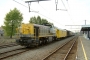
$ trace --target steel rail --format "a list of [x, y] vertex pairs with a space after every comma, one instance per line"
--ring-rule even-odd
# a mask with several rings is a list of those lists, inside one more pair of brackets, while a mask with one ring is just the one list
[[70, 40], [67, 42], [66, 42], [63, 44], [58, 48], [48, 55], [44, 58], [41, 60], [46, 60], [48, 58], [60, 49], [71, 41], [75, 38], [74, 36], [74, 38]]
[[18, 48], [20, 49], [16, 49], [4, 52], [0, 53], [0, 54], [4, 54], [10, 52], [12, 52], [18, 50], [25, 49], [23, 48]]
[[[0, 60], [3, 59], [16, 55], [30, 50], [27, 49], [25, 50], [23, 50], [17, 53], [12, 54], [2, 57], [0, 57]], [[6, 54], [10, 52], [10, 53], [21, 49], [17, 49], [12, 51], [1, 53], [0, 52], [1, 56], [2, 54]]]
[[2, 45], [1, 44], [0, 49], [10, 47], [19, 45], [17, 44], [5, 44], [7, 45]]
[[76, 41], [77, 40], [75, 40], [67, 53], [64, 59], [65, 60], [66, 60], [70, 52], [74, 45]]

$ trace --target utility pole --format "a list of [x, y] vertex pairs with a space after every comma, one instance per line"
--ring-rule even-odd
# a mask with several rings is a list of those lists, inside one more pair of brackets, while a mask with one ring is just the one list
[[58, 0], [55, 0], [56, 8], [56, 12], [57, 10], [57, 8]]
[[[75, 26], [83, 26], [81, 25], [64, 25], [67, 26], [72, 26], [70, 27]], [[84, 20], [85, 22], [85, 26], [86, 24], [86, 20]], [[78, 27], [77, 29], [79, 29]]]
[[85, 21], [85, 26], [86, 24], [86, 19]]

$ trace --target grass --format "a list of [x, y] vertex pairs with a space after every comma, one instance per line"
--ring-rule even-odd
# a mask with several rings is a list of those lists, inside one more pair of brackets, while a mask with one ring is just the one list
[[14, 43], [15, 42], [17, 37], [15, 36], [14, 36], [11, 38], [5, 36], [1, 37], [0, 35], [0, 45], [2, 45], [10, 43]]

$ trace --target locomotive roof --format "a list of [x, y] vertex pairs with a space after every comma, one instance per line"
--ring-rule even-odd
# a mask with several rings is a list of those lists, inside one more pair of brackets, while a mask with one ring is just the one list
[[55, 28], [60, 30], [67, 31], [66, 29], [60, 29], [62, 28], [55, 27]]
[[40, 26], [45, 27], [51, 27], [49, 26], [42, 25], [36, 24], [32, 24], [35, 26], [37, 26], [42, 27]]

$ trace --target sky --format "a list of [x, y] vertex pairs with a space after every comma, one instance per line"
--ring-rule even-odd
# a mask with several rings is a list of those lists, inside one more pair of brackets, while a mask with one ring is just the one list
[[[31, 10], [30, 8], [30, 10], [34, 12], [29, 12], [28, 4], [24, 2], [27, 1], [27, 0], [1, 0], [0, 3], [0, 26], [4, 25], [4, 21], [5, 21], [4, 19], [6, 15], [9, 11], [15, 9], [13, 8], [17, 8], [23, 15], [23, 23], [28, 23], [30, 19], [30, 17], [37, 16], [39, 15], [41, 18], [45, 18], [46, 19], [50, 22], [52, 23], [57, 27], [61, 29], [65, 29], [73, 31], [79, 31], [81, 28], [81, 26], [67, 26], [70, 25], [83, 25], [85, 24], [85, 20], [86, 20], [86, 24], [89, 25], [90, 25], [90, 16], [89, 18], [90, 14], [90, 0], [58, 0], [57, 9], [64, 9], [62, 10], [57, 10], [56, 12], [56, 9], [55, 0], [45, 1], [40, 1], [39, 3], [37, 2], [32, 2], [30, 5]], [[63, 11], [65, 10], [67, 9], [67, 11]], [[17, 2], [15, 2], [16, 1], [17, 1]], [[18, 2], [20, 2], [18, 3], [17, 3]]]

